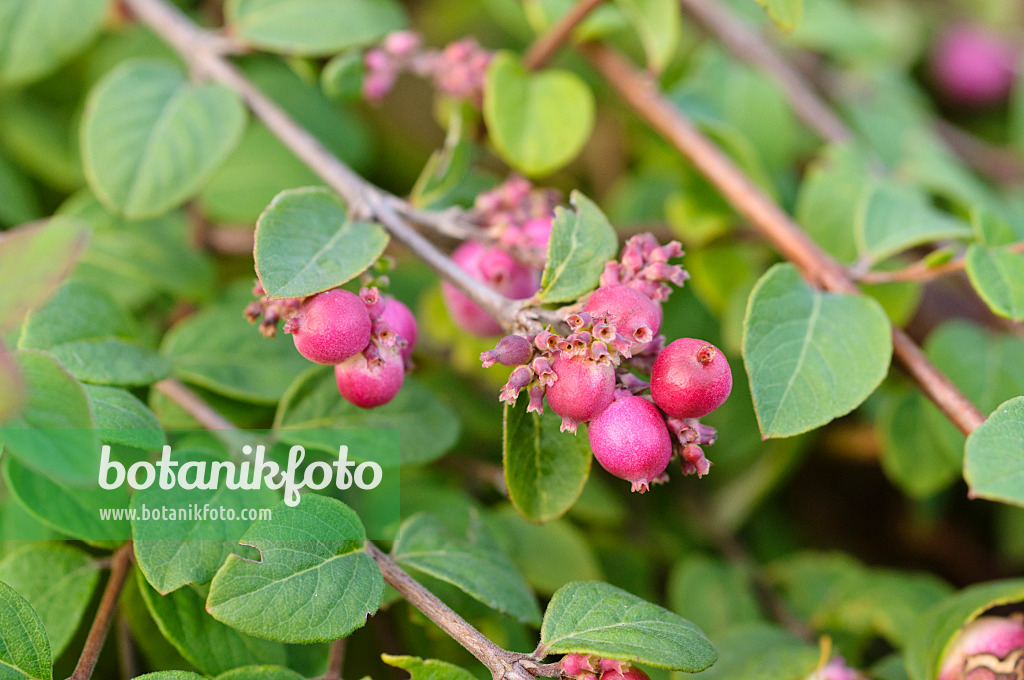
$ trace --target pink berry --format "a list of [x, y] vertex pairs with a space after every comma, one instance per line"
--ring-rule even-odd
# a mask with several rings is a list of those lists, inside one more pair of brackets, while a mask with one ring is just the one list
[[[474, 241], [466, 241], [452, 253], [453, 262], [483, 284], [511, 299], [525, 299], [534, 294], [539, 284], [537, 273], [515, 259], [507, 252], [498, 248], [486, 246]], [[480, 336], [492, 336], [502, 333], [501, 325], [459, 290], [447, 282], [442, 282], [442, 292], [446, 306], [456, 323], [467, 331]]]
[[378, 318], [391, 328], [405, 343], [401, 347], [401, 355], [403, 359], [408, 360], [412, 353], [418, 338], [418, 328], [416, 320], [413, 314], [407, 306], [398, 300], [390, 296], [385, 296], [382, 310]]
[[598, 670], [594, 663], [594, 659], [591, 656], [583, 654], [568, 654], [561, 659], [563, 674], [570, 676], [576, 676], [584, 672], [593, 674]]
[[304, 301], [295, 315], [285, 324], [284, 331], [292, 335], [297, 350], [306, 358], [314, 362], [329, 365], [336, 365], [354, 356], [366, 348], [370, 341], [371, 333], [371, 322], [365, 305], [359, 296], [342, 289], [335, 289], [310, 297]]
[[980, 106], [996, 103], [1006, 98], [1013, 86], [1018, 53], [1011, 45], [988, 32], [977, 27], [961, 26], [948, 31], [940, 37], [933, 51], [931, 68], [935, 79], [942, 90], [952, 99], [962, 104]]
[[548, 404], [555, 413], [563, 418], [562, 430], [569, 430], [574, 432], [578, 423], [590, 421], [599, 416], [612, 402], [615, 386], [614, 368], [607, 361], [598, 361], [582, 356], [569, 356], [561, 355], [551, 365], [556, 378], [547, 388]]
[[596, 459], [609, 473], [631, 482], [633, 491], [645, 492], [651, 482], [665, 472], [672, 455], [672, 441], [663, 417], [657, 408], [643, 397], [627, 396], [613, 402], [588, 427], [589, 440]]
[[539, 249], [546, 250], [548, 246], [550, 238], [552, 226], [552, 217], [531, 219], [522, 226], [522, 230], [529, 244]]
[[397, 395], [403, 383], [405, 372], [403, 362], [399, 351], [387, 350], [380, 355], [381, 362], [370, 362], [360, 353], [335, 367], [335, 375], [339, 393], [347, 400], [358, 407], [368, 409], [386, 404]]
[[660, 353], [654, 363], [651, 374], [651, 395], [655, 403], [668, 415], [675, 418], [698, 418], [712, 412], [724, 403], [731, 392], [732, 378], [728, 362], [720, 350], [711, 344], [699, 339], [683, 338], [672, 342]]
[[1000, 664], [1013, 666], [1019, 664], [1024, 650], [1024, 618], [1018, 614], [1007, 618], [994, 616], [982, 616], [962, 628], [945, 657], [937, 680], [994, 680], [998, 677], [1006, 677], [1012, 672], [1002, 675], [995, 671]]
[[[662, 321], [662, 311], [660, 305], [642, 293], [627, 285], [615, 285], [596, 289], [588, 300], [584, 310], [592, 314], [604, 313], [610, 315], [618, 333], [631, 342], [633, 354], [641, 352], [651, 345], [650, 338], [643, 340], [639, 338], [656, 335], [660, 329]], [[649, 328], [649, 334], [642, 329]]]
[[601, 680], [650, 680], [648, 675], [634, 666], [627, 664], [623, 664], [620, 669], [613, 669], [604, 671], [600, 676]]

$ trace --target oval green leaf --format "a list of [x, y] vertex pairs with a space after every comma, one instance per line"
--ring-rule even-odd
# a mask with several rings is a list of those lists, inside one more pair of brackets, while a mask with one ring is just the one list
[[866, 297], [824, 293], [808, 286], [791, 264], [773, 266], [758, 282], [751, 294], [744, 322], [743, 355], [750, 382], [753, 401], [762, 435], [767, 438], [792, 436], [815, 428], [851, 411], [872, 393], [887, 373], [892, 353], [891, 330], [885, 312], [875, 300]]
[[[365, 550], [365, 531], [358, 517], [348, 506], [331, 498], [309, 494], [294, 508], [281, 503], [273, 507], [273, 520], [257, 520], [240, 540], [260, 551], [260, 561], [250, 561], [232, 554], [214, 578], [207, 601], [207, 610], [217, 619], [243, 632], [272, 640], [300, 643], [334, 641], [364, 625], [367, 617], [380, 607], [384, 583], [379, 568]], [[270, 609], [276, 613], [272, 618], [265, 615]]]
[[9, 585], [0, 582], [0, 639], [4, 644], [0, 646], [0, 668], [4, 668], [4, 677], [13, 680], [52, 680], [52, 659], [50, 647], [44, 626], [40, 618], [28, 602]]
[[238, 142], [244, 130], [246, 115], [241, 98], [221, 85], [191, 83], [181, 70], [170, 62], [140, 59], [125, 62], [102, 79], [89, 94], [82, 122], [82, 154], [88, 183], [99, 199], [109, 208], [131, 219], [152, 217], [165, 213], [197, 193]]
[[556, 207], [548, 249], [548, 261], [543, 274], [538, 300], [545, 303], [567, 302], [572, 301], [596, 288], [607, 260], [614, 257], [619, 244], [614, 229], [600, 209], [594, 203], [577, 191], [573, 191], [570, 200], [575, 209], [571, 211]]
[[1007, 401], [1000, 406], [967, 438], [964, 463], [964, 475], [969, 487], [971, 497], [980, 498], [1024, 506], [1024, 395]]
[[443, 661], [432, 659], [423, 659], [411, 656], [399, 656], [382, 653], [381, 658], [388, 665], [408, 671], [411, 680], [475, 680], [476, 676], [461, 667]]
[[531, 75], [521, 64], [517, 55], [503, 51], [496, 54], [487, 70], [484, 92], [484, 116], [491, 139], [502, 158], [516, 169], [530, 176], [546, 175], [560, 168], [577, 156], [589, 138], [594, 124], [594, 97], [588, 86], [572, 72], [551, 70]]
[[0, 85], [19, 86], [43, 77], [83, 49], [100, 30], [108, 8], [108, 0], [14, 0], [0, 4], [0, 72]]
[[661, 668], [686, 672], [698, 672], [711, 666], [717, 660], [717, 652], [701, 631], [692, 623], [670, 611], [606, 583], [596, 582], [575, 582], [566, 585], [556, 592], [548, 606], [541, 629], [541, 647], [545, 653], [580, 653], [641, 663]]
[[260, 217], [256, 229], [255, 255], [256, 271], [264, 288], [272, 298], [303, 297], [340, 286], [363, 272], [381, 256], [388, 242], [388, 235], [378, 223], [351, 222], [340, 199], [328, 188], [310, 187], [284, 191], [277, 195]]
[[1024, 321], [1024, 254], [1001, 248], [986, 248], [972, 244], [968, 249], [966, 257], [966, 270], [971, 284], [993, 312], [999, 316], [1016, 321]]

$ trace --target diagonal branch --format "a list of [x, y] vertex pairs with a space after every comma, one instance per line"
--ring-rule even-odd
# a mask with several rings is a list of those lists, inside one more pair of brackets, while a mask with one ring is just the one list
[[601, 4], [604, 0], [579, 0], [563, 17], [537, 39], [528, 49], [524, 55], [523, 62], [528, 70], [536, 70], [544, 66], [557, 52], [568, 39], [574, 29], [595, 9]]
[[[841, 265], [814, 243], [792, 218], [751, 182], [735, 164], [709, 140], [662, 94], [653, 80], [609, 49], [594, 45], [585, 48], [585, 54], [630, 107], [692, 163], [751, 224], [767, 238], [782, 255], [798, 267], [809, 282], [829, 291], [856, 295], [860, 291]], [[925, 356], [919, 347], [901, 329], [893, 328], [893, 351], [922, 390], [959, 429], [968, 434], [984, 421], [984, 415]]]
[[[365, 180], [323, 146], [314, 136], [295, 122], [286, 112], [251, 83], [242, 72], [222, 55], [221, 42], [216, 35], [197, 26], [178, 9], [165, 0], [124, 0], [132, 12], [175, 49], [197, 74], [224, 85], [241, 96], [252, 111], [291, 151], [345, 199], [353, 211], [361, 211], [369, 218], [378, 221], [399, 241], [510, 330], [515, 326], [524, 303], [510, 300], [481, 284], [456, 265], [408, 222], [404, 216], [425, 214]], [[439, 219], [436, 224], [447, 224], [447, 219]]]
[[127, 577], [132, 559], [132, 543], [128, 542], [116, 551], [112, 557], [110, 575], [99, 604], [95, 618], [90, 629], [80, 657], [72, 674], [67, 680], [90, 680], [117, 610], [117, 603]]

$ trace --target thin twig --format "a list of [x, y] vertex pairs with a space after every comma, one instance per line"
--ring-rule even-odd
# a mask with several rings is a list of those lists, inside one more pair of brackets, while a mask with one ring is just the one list
[[728, 8], [716, 0], [680, 0], [682, 7], [706, 30], [716, 36], [735, 57], [760, 69], [775, 81], [784, 91], [797, 116], [813, 129], [823, 140], [833, 143], [847, 142], [854, 136], [845, 123], [802, 76], [799, 72], [780, 56], [762, 34], [733, 17]]
[[138, 668], [138, 660], [134, 642], [131, 631], [126, 620], [123, 615], [119, 615], [117, 622], [117, 635], [116, 639], [119, 663], [119, 669], [122, 678], [127, 679], [134, 678], [139, 675]]
[[175, 378], [167, 378], [154, 384], [153, 387], [167, 396], [175, 402], [200, 423], [204, 428], [212, 430], [234, 430], [236, 426], [214, 409], [193, 391]]
[[[919, 261], [900, 269], [889, 271], [870, 271], [853, 274], [854, 278], [858, 281], [869, 284], [876, 284], [898, 282], [924, 282], [938, 277], [963, 271], [966, 267], [966, 257], [958, 256], [944, 263], [936, 265], [930, 265], [923, 261]], [[1024, 240], [1004, 246], [1003, 249], [1012, 253], [1024, 253]]]
[[96, 614], [77, 664], [69, 680], [90, 680], [117, 609], [117, 603], [128, 573], [132, 558], [132, 545], [129, 541], [114, 553], [111, 563], [111, 571]]
[[1024, 164], [1018, 154], [1011, 150], [988, 143], [947, 121], [937, 118], [933, 123], [935, 131], [956, 154], [979, 173], [1001, 184], [1014, 185], [1024, 183]]
[[258, 118], [302, 161], [345, 199], [353, 213], [379, 222], [396, 238], [438, 273], [510, 330], [515, 326], [524, 304], [506, 298], [475, 280], [408, 223], [396, 206], [402, 205], [401, 200], [366, 181], [323, 146], [321, 142], [294, 121], [286, 112], [251, 83], [238, 68], [224, 58], [220, 52], [222, 42], [219, 37], [196, 26], [182, 12], [165, 0], [125, 0], [135, 14], [159, 36], [178, 51], [197, 73], [223, 85], [239, 94]]
[[329, 654], [327, 670], [320, 680], [342, 680], [342, 672], [345, 655], [347, 638], [340, 638], [332, 643]]
[[601, 4], [604, 0], [580, 0], [551, 27], [538, 38], [528, 49], [524, 55], [523, 62], [528, 70], [536, 70], [544, 66], [558, 51], [569, 37], [574, 29], [596, 8]]
[[[846, 294], [860, 293], [842, 266], [826, 253], [776, 204], [765, 194], [722, 152], [661, 94], [655, 82], [609, 49], [594, 45], [585, 48], [585, 54], [630, 107], [690, 161], [753, 226], [765, 236], [784, 257], [796, 265], [808, 282], [829, 291]], [[893, 328], [893, 351], [923, 391], [961, 431], [969, 434], [984, 421], [984, 415], [924, 355], [918, 346], [901, 329]]]

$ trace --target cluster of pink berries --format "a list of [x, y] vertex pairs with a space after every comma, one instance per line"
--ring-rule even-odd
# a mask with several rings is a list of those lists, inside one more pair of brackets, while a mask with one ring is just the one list
[[[718, 408], [731, 393], [732, 375], [726, 358], [716, 347], [699, 339], [683, 338], [664, 346], [665, 337], [658, 335], [663, 320], [660, 302], [668, 297], [669, 283], [679, 285], [688, 278], [682, 267], [669, 262], [683, 253], [679, 242], [661, 246], [650, 233], [631, 237], [624, 247], [621, 259], [607, 264], [601, 286], [592, 293], [581, 311], [568, 315], [565, 320], [570, 332], [563, 336], [548, 328], [530, 337], [511, 335], [501, 338], [494, 349], [480, 354], [484, 367], [500, 364], [513, 369], [498, 399], [513, 406], [524, 389], [529, 397], [528, 412], [543, 413], [545, 397], [550, 408], [562, 418], [562, 430], [575, 433], [580, 423], [589, 423], [588, 436], [596, 460], [610, 473], [631, 482], [633, 491], [646, 492], [651, 482], [661, 482], [674, 454], [679, 456], [683, 473], [704, 476], [711, 466], [701, 447], [715, 443], [716, 431], [696, 420]], [[650, 383], [637, 376], [634, 371], [650, 373]], [[650, 399], [638, 395], [650, 388]]]
[[942, 662], [938, 680], [997, 680], [1001, 678], [1024, 678], [1024, 615], [1018, 613], [1006, 617], [989, 615], [977, 618], [962, 628]]
[[580, 654], [568, 654], [562, 658], [561, 662], [563, 675], [576, 678], [580, 680], [650, 680], [648, 675], [628, 662]]
[[284, 332], [291, 334], [296, 348], [302, 356], [316, 363], [334, 366], [338, 390], [343, 397], [360, 408], [373, 408], [388, 403], [397, 395], [403, 383], [406, 371], [411, 367], [410, 359], [418, 334], [416, 321], [409, 308], [393, 297], [381, 295], [377, 287], [363, 287], [358, 295], [343, 289], [334, 289], [302, 299], [268, 300], [258, 283], [254, 293], [263, 297], [248, 306], [245, 313], [252, 323], [263, 316], [260, 326], [263, 335], [274, 336], [278, 321], [284, 320]]
[[439, 90], [452, 96], [473, 101], [477, 106], [481, 106], [485, 72], [494, 53], [484, 49], [471, 37], [451, 43], [441, 51], [423, 48], [420, 34], [412, 31], [397, 31], [388, 35], [379, 47], [368, 50], [364, 56], [363, 96], [370, 101], [379, 101], [389, 93], [401, 72], [410, 72], [425, 78], [430, 78]]
[[[477, 241], [465, 241], [451, 254], [454, 263], [483, 284], [510, 299], [527, 299], [538, 291], [551, 231], [554, 207], [560, 202], [557, 192], [535, 188], [522, 177], [512, 177], [500, 186], [477, 197], [471, 216], [474, 221], [483, 226], [480, 237], [490, 239], [488, 244]], [[450, 283], [443, 282], [442, 293], [449, 313], [462, 328], [478, 336], [493, 336], [502, 333], [502, 327], [486, 312]]]

